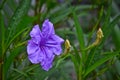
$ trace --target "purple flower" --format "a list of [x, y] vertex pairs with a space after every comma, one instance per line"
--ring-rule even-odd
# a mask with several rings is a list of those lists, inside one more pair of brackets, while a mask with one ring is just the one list
[[38, 64], [39, 63], [42, 67], [43, 69], [47, 71], [52, 67], [52, 63], [54, 59], [55, 55], [60, 55], [62, 52], [61, 44], [65, 41], [64, 40], [55, 34], [54, 28], [52, 23], [47, 19], [48, 20], [45, 20], [42, 26], [42, 30], [40, 30], [39, 25], [35, 25], [30, 33], [31, 38], [32, 39], [28, 41], [27, 50], [29, 60], [34, 64]]

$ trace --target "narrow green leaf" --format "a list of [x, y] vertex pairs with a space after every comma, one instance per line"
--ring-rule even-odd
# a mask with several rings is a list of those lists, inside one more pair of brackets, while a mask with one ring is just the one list
[[[4, 73], [2, 74], [7, 75], [7, 72], [10, 67], [10, 66], [14, 59], [20, 52], [21, 51], [22, 51], [24, 47], [17, 47], [19, 48], [15, 48], [8, 57], [4, 62], [3, 67]], [[6, 77], [5, 76], [5, 78], [6, 78]]]
[[[67, 19], [67, 17], [73, 12], [72, 8], [73, 9], [73, 6], [72, 6], [68, 8], [65, 7], [67, 6], [60, 6], [62, 7], [56, 7], [54, 12], [54, 10], [49, 12], [49, 14], [47, 14], [47, 17], [49, 17], [53, 23], [56, 23], [62, 20]], [[93, 6], [91, 5], [79, 5], [81, 6], [76, 6], [75, 9], [74, 7], [75, 11], [86, 9], [90, 9], [93, 8]], [[78, 15], [80, 16], [80, 14], [85, 15], [86, 13], [87, 12], [82, 12]], [[95, 9], [96, 7], [97, 6], [94, 7]], [[63, 3], [63, 5], [64, 5], [64, 4]], [[68, 4], [67, 3], [67, 5], [68, 5]], [[56, 12], [56, 10], [57, 10], [57, 11]]]
[[79, 65], [81, 61], [79, 53], [76, 48], [77, 47], [73, 46], [75, 54], [75, 56], [77, 60], [77, 61]]
[[86, 68], [90, 68], [89, 67], [91, 64], [94, 58], [96, 49], [98, 47], [95, 47], [91, 49], [87, 57], [86, 64]]
[[65, 19], [65, 17], [66, 19], [68, 15], [72, 13], [72, 10], [71, 9], [72, 7], [66, 9], [65, 9], [60, 12], [58, 16], [54, 17], [52, 15], [51, 20], [53, 23], [56, 23], [60, 21]]
[[55, 68], [58, 68], [60, 64], [63, 60], [64, 59], [59, 59], [56, 64]]
[[29, 17], [27, 16], [23, 18], [25, 20], [21, 21], [20, 22], [17, 27], [18, 27], [16, 31], [17, 32], [9, 41], [6, 46], [6, 50], [14, 40], [19, 36], [24, 33], [26, 33], [22, 36], [25, 37], [26, 37], [26, 36], [30, 30], [31, 28], [30, 24], [37, 19], [36, 17], [32, 18], [34, 17]]
[[[81, 59], [80, 57], [82, 63], [79, 64], [83, 64], [84, 63], [86, 58], [85, 59], [86, 55], [84, 51], [81, 51], [85, 48], [84, 37], [82, 29], [82, 27], [80, 26], [78, 18], [74, 10], [73, 12], [73, 19], [75, 24], [75, 28], [76, 30], [77, 36], [79, 43], [80, 48], [82, 55]], [[81, 67], [82, 69], [82, 66]]]
[[103, 74], [104, 74], [104, 72], [108, 70], [109, 67], [108, 66], [102, 69], [98, 72], [97, 71], [97, 76], [99, 76]]
[[18, 32], [20, 33], [18, 33], [14, 36], [13, 37], [9, 42], [10, 43], [8, 43], [6, 48], [8, 48], [12, 42], [13, 40], [14, 42], [14, 39], [18, 37], [20, 35], [25, 31], [29, 29], [29, 27], [26, 27], [26, 28], [20, 31]]
[[[76, 59], [74, 55], [70, 54], [72, 55], [70, 55], [75, 67], [75, 69], [79, 69], [78, 68], [79, 64], [78, 64]], [[78, 71], [79, 70], [77, 70], [77, 71]]]
[[103, 33], [104, 36], [102, 42], [101, 43], [103, 44], [107, 37], [110, 35], [114, 28], [117, 23], [119, 22], [120, 18], [120, 14], [116, 16], [115, 17], [108, 25], [108, 27]]
[[24, 16], [22, 19], [24, 20], [21, 20], [17, 27], [16, 33], [17, 31], [17, 33], [21, 30], [27, 27], [29, 27], [31, 30], [31, 26], [29, 25], [33, 25], [32, 24], [36, 19], [37, 21], [38, 16], [31, 17], [29, 16]]
[[2, 51], [1, 49], [2, 53], [2, 57], [3, 56], [4, 50], [5, 43], [4, 45], [5, 39], [5, 28], [4, 23], [4, 19], [0, 11], [0, 27], [1, 37], [2, 35], [1, 40], [1, 45]]
[[118, 15], [114, 17], [109, 26], [112, 27], [116, 25], [120, 20], [120, 14], [118, 14]]
[[8, 44], [10, 40], [13, 36], [15, 33], [16, 35], [16, 30], [17, 26], [25, 15], [27, 14], [30, 4], [31, 0], [22, 0], [20, 3], [20, 4], [16, 10], [10, 21], [9, 25], [8, 29], [9, 28], [7, 41], [6, 44]]
[[73, 11], [73, 16], [75, 24], [76, 31], [77, 33], [77, 37], [79, 41], [80, 49], [83, 50], [85, 46], [84, 42], [84, 38], [82, 28], [79, 23], [76, 13]]
[[91, 72], [99, 66], [103, 64], [105, 62], [118, 55], [120, 51], [118, 52], [107, 52], [108, 55], [104, 55], [106, 56], [101, 59], [97, 61], [92, 65], [87, 68], [85, 73], [84, 76], [85, 77]]
[[109, 27], [111, 14], [112, 4], [112, 0], [110, 0], [109, 3], [109, 5], [107, 11], [105, 15], [106, 16], [104, 20], [104, 23], [102, 27], [103, 34], [104, 36], [101, 42], [101, 46], [102, 46], [107, 37], [106, 34], [108, 34], [107, 30], [110, 29], [110, 25]]
[[120, 18], [120, 14], [116, 16], [115, 16], [113, 20], [110, 22], [109, 27], [106, 32], [108, 32], [104, 35], [109, 36], [112, 31], [117, 23], [119, 22]]
[[110, 18], [112, 6], [112, 0], [110, 0], [108, 4], [109, 4], [107, 11], [105, 16], [106, 16], [104, 20], [104, 23], [102, 27], [103, 32], [105, 32], [108, 28], [108, 26], [110, 22]]
[[[33, 65], [27, 66], [24, 68], [25, 69], [21, 71], [27, 73], [28, 73], [33, 70], [40, 67], [39, 63], [38, 65]], [[18, 74], [20, 75], [14, 75], [16, 76], [12, 79], [15, 80], [16, 80], [20, 78], [21, 76], [22, 78], [22, 74]]]
[[13, 69], [15, 68], [11, 69], [13, 70], [26, 77], [29, 77], [26, 73], [17, 69]]
[[22, 41], [24, 42], [19, 42], [16, 46], [15, 44], [15, 48], [19, 47], [23, 45], [27, 44], [27, 41]]
[[112, 33], [112, 38], [115, 44], [115, 46], [117, 50], [120, 49], [120, 28], [116, 25], [113, 30]]
[[56, 62], [55, 68], [58, 68], [61, 62], [70, 56], [70, 53], [67, 53], [67, 55], [62, 54], [64, 55], [57, 58], [56, 58], [55, 62], [56, 60], [55, 64]]
[[70, 55], [75, 68], [76, 73], [77, 77], [78, 79], [79, 77], [79, 64], [78, 64], [76, 59], [74, 55], [70, 54], [72, 55]]

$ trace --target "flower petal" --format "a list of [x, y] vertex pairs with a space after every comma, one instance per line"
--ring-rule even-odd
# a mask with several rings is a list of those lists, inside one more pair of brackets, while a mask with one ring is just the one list
[[61, 44], [65, 41], [63, 39], [56, 35], [51, 35], [49, 39], [48, 39], [46, 43], [48, 44], [52, 44], [50, 45], [55, 44], [56, 45], [57, 44]]
[[56, 35], [52, 35], [51, 38], [59, 44], [61, 44], [65, 41], [63, 39]]
[[60, 45], [57, 45], [53, 46], [49, 49], [52, 50], [55, 55], [60, 55], [62, 53], [62, 49]]
[[42, 60], [40, 64], [41, 64], [42, 68], [47, 71], [52, 67], [52, 63], [54, 59], [54, 55], [55, 56], [52, 51], [48, 48], [46, 47], [44, 47], [41, 49], [45, 56], [43, 60]]
[[33, 42], [33, 40], [29, 40], [28, 43], [27, 47], [27, 51], [28, 55], [32, 54], [36, 52], [37, 49], [38, 51], [38, 45]]
[[45, 64], [41, 65], [43, 69], [47, 71], [52, 67], [52, 63], [54, 59], [54, 55], [53, 54], [51, 58], [46, 58], [44, 61], [44, 63]]
[[35, 53], [28, 55], [29, 60], [34, 64], [40, 63], [40, 59], [41, 59], [39, 55], [40, 53], [40, 49], [38, 49]]
[[41, 50], [42, 52], [45, 56], [45, 58], [49, 59], [54, 55], [52, 51], [47, 47], [45, 46], [46, 47], [41, 47]]
[[28, 41], [27, 49], [28, 57], [31, 62], [35, 64], [39, 63], [44, 59], [44, 55], [39, 47], [40, 46], [36, 44], [31, 40]]
[[41, 32], [39, 28], [39, 25], [35, 25], [30, 33], [31, 38], [33, 38], [33, 40], [36, 44], [40, 44], [39, 43], [41, 39], [41, 35], [42, 36]]
[[47, 19], [46, 19], [43, 24], [42, 27], [42, 33], [43, 37], [48, 38], [50, 35], [55, 34], [53, 24]]
[[53, 52], [54, 54], [59, 55], [63, 52], [62, 51], [61, 44], [65, 41], [63, 39], [56, 35], [52, 35], [47, 41], [45, 45], [46, 46], [50, 48]]

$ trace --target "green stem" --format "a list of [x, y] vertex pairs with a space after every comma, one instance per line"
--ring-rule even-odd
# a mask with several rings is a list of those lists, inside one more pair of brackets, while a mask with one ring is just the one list
[[79, 71], [79, 75], [78, 80], [82, 80], [82, 65], [81, 67], [82, 64], [80, 62]]

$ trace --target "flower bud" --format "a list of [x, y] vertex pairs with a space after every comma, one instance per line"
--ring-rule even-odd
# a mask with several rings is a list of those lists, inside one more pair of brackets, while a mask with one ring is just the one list
[[65, 44], [65, 49], [64, 54], [65, 54], [69, 52], [71, 47], [70, 43], [68, 39], [66, 39]]
[[86, 48], [83, 50], [87, 50], [90, 49], [95, 46], [97, 46], [100, 42], [102, 38], [103, 37], [104, 37], [103, 33], [100, 27], [97, 32], [97, 36], [95, 42], [94, 42]]

